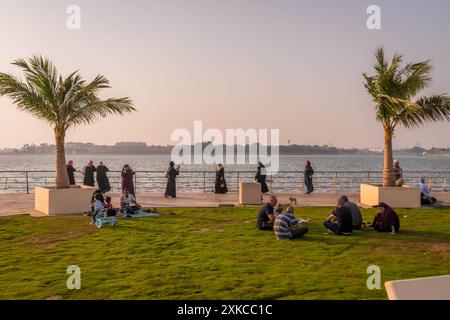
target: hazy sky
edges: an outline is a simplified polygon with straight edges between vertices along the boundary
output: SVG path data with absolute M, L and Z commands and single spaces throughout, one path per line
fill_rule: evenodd
M 15 59 L 38 53 L 50 57 L 64 75 L 79 68 L 85 78 L 90 79 L 99 73 L 109 78 L 113 87 L 104 93 L 110 96 L 131 96 L 139 112 L 124 118 L 110 118 L 88 127 L 79 127 L 69 132 L 68 141 L 112 144 L 118 141 L 144 141 L 150 144 L 168 144 L 173 130 L 180 128 L 193 130 L 193 120 L 202 120 L 206 128 L 280 128 L 281 143 L 316 144 L 331 144 L 341 147 L 382 147 L 383 136 L 380 126 L 375 120 L 373 105 L 363 86 L 362 72 L 371 72 L 376 46 L 383 45 L 390 54 L 398 50 L 409 61 L 431 58 L 435 67 L 433 74 L 434 82 L 428 93 L 450 93 L 450 0 L 415 1 L 409 0 L 331 0 L 327 1 L 243 0 L 118 1 L 114 0 L 0 0 L 0 71 L 19 74 L 19 70 L 9 64 Z M 16 110 L 8 99 L 0 97 L 0 147 L 16 147 L 28 143 L 53 143 L 53 133 L 47 124 Z M 414 145 L 450 147 L 450 123 L 439 123 L 419 130 L 397 132 L 396 148 Z M 382 30 L 371 31 L 366 28 L 367 7 L 372 4 L 380 5 L 382 12 Z M 67 7 L 73 3 L 81 7 L 81 30 L 67 30 Z

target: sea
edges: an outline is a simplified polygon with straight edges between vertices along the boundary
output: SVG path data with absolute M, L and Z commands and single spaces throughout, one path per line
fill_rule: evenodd
M 358 192 L 360 182 L 380 183 L 382 178 L 383 162 L 383 155 L 357 155 L 279 155 L 279 172 L 268 176 L 268 184 L 273 192 L 295 192 L 304 190 L 303 177 L 303 170 L 305 161 L 310 160 L 315 171 L 314 180 L 316 191 L 321 192 Z M 77 182 L 81 183 L 83 179 L 80 172 L 85 164 L 91 160 L 97 165 L 101 160 L 110 170 L 109 177 L 113 191 L 120 191 L 120 171 L 124 164 L 129 164 L 136 172 L 135 184 L 138 191 L 145 192 L 164 192 L 166 181 L 164 174 L 171 159 L 169 155 L 83 155 L 69 154 L 66 160 L 73 160 L 74 166 L 78 171 L 76 175 Z M 0 155 L 0 192 L 33 192 L 35 186 L 44 185 L 52 185 L 54 181 L 55 155 Z M 450 185 L 450 157 L 442 156 L 431 156 L 405 155 L 395 155 L 403 169 L 406 183 L 415 184 L 419 182 L 421 178 L 425 178 L 428 184 L 435 190 L 447 190 Z M 181 192 L 211 192 L 214 188 L 215 164 L 181 164 L 181 172 L 177 180 L 177 189 Z M 254 181 L 256 163 L 236 164 L 224 163 L 225 174 L 230 191 L 236 191 L 240 181 Z

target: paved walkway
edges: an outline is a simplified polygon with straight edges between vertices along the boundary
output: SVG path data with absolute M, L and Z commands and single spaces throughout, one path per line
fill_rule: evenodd
M 206 207 L 233 206 L 238 205 L 238 197 L 237 193 L 231 193 L 224 195 L 218 195 L 211 193 L 179 193 L 177 199 L 165 198 L 159 193 L 137 193 L 137 199 L 140 204 L 145 207 L 171 207 L 175 208 L 190 207 Z M 20 215 L 44 216 L 34 209 L 34 194 L 29 194 L 17 193 L 15 194 L 0 194 L 0 216 Z M 315 193 L 310 195 L 306 195 L 298 193 L 276 193 L 279 202 L 285 204 L 289 203 L 289 197 L 297 198 L 297 206 L 334 206 L 338 197 L 342 195 L 341 193 L 337 194 L 331 193 Z M 446 202 L 450 205 L 450 192 L 435 193 L 434 195 L 438 200 Z M 359 194 L 347 194 L 351 201 L 359 203 Z M 120 196 L 113 193 L 111 195 L 113 199 L 113 205 L 117 207 Z M 267 199 L 267 194 L 264 199 Z

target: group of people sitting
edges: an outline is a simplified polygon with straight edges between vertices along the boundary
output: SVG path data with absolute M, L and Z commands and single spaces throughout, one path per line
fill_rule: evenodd
M 322 225 L 326 228 L 326 234 L 345 235 L 352 235 L 353 230 L 357 230 L 363 227 L 370 227 L 379 232 L 390 232 L 394 234 L 398 232 L 400 228 L 400 223 L 398 215 L 393 209 L 383 202 L 379 203 L 376 207 L 380 209 L 371 224 L 365 224 L 358 206 L 354 203 L 350 202 L 347 196 L 341 196 L 337 202 L 337 206 L 329 215 Z M 268 202 L 260 208 L 257 221 L 257 228 L 260 230 L 273 230 L 278 240 L 300 238 L 304 236 L 309 230 L 307 226 L 311 220 L 303 219 L 298 220 L 294 215 L 294 207 L 290 205 L 285 206 L 278 204 L 277 196 L 271 195 Z
M 112 198 L 109 196 L 104 196 L 101 190 L 96 190 L 93 194 L 91 200 L 91 206 L 90 211 L 84 214 L 92 216 L 92 223 L 95 223 L 97 215 L 100 213 L 106 213 L 106 217 L 112 217 L 117 215 L 120 213 L 127 217 L 135 213 L 141 209 L 141 206 L 137 202 L 133 194 L 131 194 L 128 190 L 124 190 L 124 192 L 120 199 L 120 208 L 114 208 L 112 204 Z
M 311 221 L 302 219 L 298 220 L 294 215 L 294 207 L 290 205 L 284 206 L 278 203 L 277 196 L 271 195 L 268 202 L 263 206 L 261 208 L 258 215 L 257 228 L 261 230 L 267 230 L 271 231 L 273 230 L 277 239 L 291 239 L 303 237 L 309 230 L 307 224 Z

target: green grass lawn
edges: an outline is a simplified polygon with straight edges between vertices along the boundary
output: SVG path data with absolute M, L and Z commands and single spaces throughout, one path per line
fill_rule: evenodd
M 89 218 L 80 216 L 35 218 L 27 216 L 0 217 L 0 299 L 258 299 L 386 299 L 386 290 L 370 290 L 366 288 L 367 266 L 374 264 L 381 268 L 382 282 L 390 280 L 450 274 L 450 209 L 418 210 L 398 210 L 401 220 L 401 232 L 396 235 L 377 233 L 371 230 L 356 231 L 352 237 L 326 236 L 321 224 L 331 208 L 297 208 L 296 217 L 312 218 L 310 233 L 303 239 L 291 241 L 276 241 L 273 232 L 258 231 L 255 227 L 257 207 L 197 209 L 175 209 L 176 216 L 169 215 L 168 210 L 162 209 L 160 218 L 121 219 L 116 227 L 106 226 L 102 229 L 89 225 Z M 78 265 L 81 269 L 81 290 L 68 290 L 66 286 L 68 265 Z M 373 218 L 375 211 L 371 209 L 362 211 L 367 222 Z

